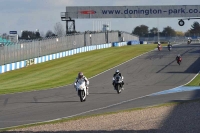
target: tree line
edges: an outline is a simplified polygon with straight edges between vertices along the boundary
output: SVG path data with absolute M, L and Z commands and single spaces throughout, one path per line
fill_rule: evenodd
M 59 22 L 55 24 L 54 29 L 54 33 L 52 30 L 48 30 L 45 35 L 44 33 L 43 35 L 43 32 L 39 32 L 39 30 L 33 31 L 26 30 L 22 31 L 21 35 L 22 36 L 18 35 L 18 39 L 30 40 L 35 39 L 39 39 L 45 37 L 50 37 L 61 36 L 65 35 L 65 32 L 63 27 L 61 23 Z M 9 35 L 5 33 L 4 32 L 1 36 L 2 38 L 7 39 L 9 38 Z
M 144 37 L 152 37 L 157 36 L 158 32 L 161 37 L 167 37 L 184 36 L 200 36 L 200 24 L 198 22 L 194 22 L 191 26 L 191 28 L 185 32 L 177 31 L 171 27 L 170 26 L 164 27 L 162 31 L 158 31 L 158 28 L 154 27 L 153 28 L 149 30 L 149 27 L 145 25 L 141 25 L 134 28 L 132 32 L 132 34 L 139 35 L 137 36 Z
M 39 39 L 43 37 L 50 37 L 61 36 L 65 35 L 64 29 L 61 23 L 59 22 L 55 24 L 54 29 L 54 33 L 52 30 L 48 30 L 45 35 L 41 35 L 39 31 L 34 32 L 32 31 L 23 31 L 20 37 L 18 38 L 21 39 L 27 39 L 25 40 L 30 39 Z
M 155 27 L 154 27 L 150 29 L 149 28 L 148 26 L 144 25 L 137 26 L 133 29 L 132 34 L 139 35 L 137 36 L 144 37 L 152 37 L 157 36 L 158 32 L 161 37 L 166 37 L 183 36 L 200 36 L 200 26 L 199 22 L 194 22 L 191 26 L 191 28 L 185 32 L 179 31 L 177 31 L 169 26 L 165 27 L 164 27 L 162 31 L 157 31 L 159 30 Z M 48 30 L 45 34 L 41 35 L 41 32 L 37 31 L 36 32 L 32 31 L 28 31 L 28 30 L 22 32 L 21 36 L 19 36 L 19 39 L 23 39 L 27 40 L 32 39 L 39 39 L 45 37 L 50 37 L 61 36 L 65 35 L 65 32 L 63 27 L 61 23 L 59 22 L 55 24 L 54 29 L 54 33 L 52 30 Z M 8 35 L 5 33 L 3 33 L 2 36 L 2 38 L 8 39 Z

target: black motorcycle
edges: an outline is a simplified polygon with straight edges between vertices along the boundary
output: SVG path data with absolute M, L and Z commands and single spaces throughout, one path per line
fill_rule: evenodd
M 171 51 L 172 47 L 172 45 L 168 45 L 168 50 Z
M 121 76 L 116 76 L 114 81 L 114 85 L 115 89 L 119 95 L 119 93 L 121 93 L 123 85 L 123 82 L 121 81 L 123 81 Z

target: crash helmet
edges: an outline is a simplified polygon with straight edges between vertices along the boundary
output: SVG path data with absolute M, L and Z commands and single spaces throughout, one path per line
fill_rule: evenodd
M 79 72 L 78 74 L 78 78 L 82 78 L 83 76 L 83 72 Z
M 179 54 L 176 56 L 181 57 L 181 55 Z
M 117 74 L 119 74 L 119 70 L 118 69 L 114 72 Z

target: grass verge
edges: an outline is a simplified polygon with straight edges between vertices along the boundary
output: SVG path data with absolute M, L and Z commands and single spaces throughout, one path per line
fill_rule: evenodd
M 188 84 L 185 86 L 200 86 L 200 75 L 198 73 L 198 76 Z
M 78 72 L 82 71 L 88 78 L 93 76 L 115 66 L 132 58 L 139 55 L 154 49 L 158 45 L 152 44 L 146 45 L 137 45 L 133 46 L 115 47 L 87 52 L 78 54 L 71 56 L 50 61 L 35 65 L 30 66 L 25 68 L 7 72 L 0 75 L 0 94 L 5 94 L 18 92 L 22 92 L 36 90 L 40 90 L 62 86 L 67 85 L 73 83 Z

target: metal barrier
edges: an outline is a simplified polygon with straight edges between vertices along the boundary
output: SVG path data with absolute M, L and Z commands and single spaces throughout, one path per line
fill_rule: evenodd
M 116 42 L 119 42 L 123 40 L 120 38 L 125 38 L 126 41 L 131 40 L 139 40 L 138 36 L 132 35 L 132 34 L 120 31 L 110 31 L 108 32 L 87 32 L 75 34 L 65 35 L 67 36 L 59 37 L 44 38 L 37 40 L 27 40 L 19 41 L 18 43 L 8 42 L 0 42 L 0 65 L 3 65 L 11 63 L 20 61 L 34 58 L 39 57 L 46 55 L 50 55 L 51 54 L 69 50 L 87 46 Z
M 98 49 L 102 49 L 112 47 L 112 44 L 110 43 L 108 43 L 106 44 L 95 45 L 87 46 L 82 47 L 69 50 L 65 51 L 52 54 L 46 55 L 39 57 L 29 59 L 16 62 L 3 65 L 0 65 L 0 74 L 3 73 L 14 70 L 29 66 L 31 65 L 40 63 L 56 59 L 64 57 L 73 55 L 79 53 L 90 51 Z M 123 44 L 124 45 L 125 45 L 125 41 Z M 122 47 L 122 43 L 120 44 Z

